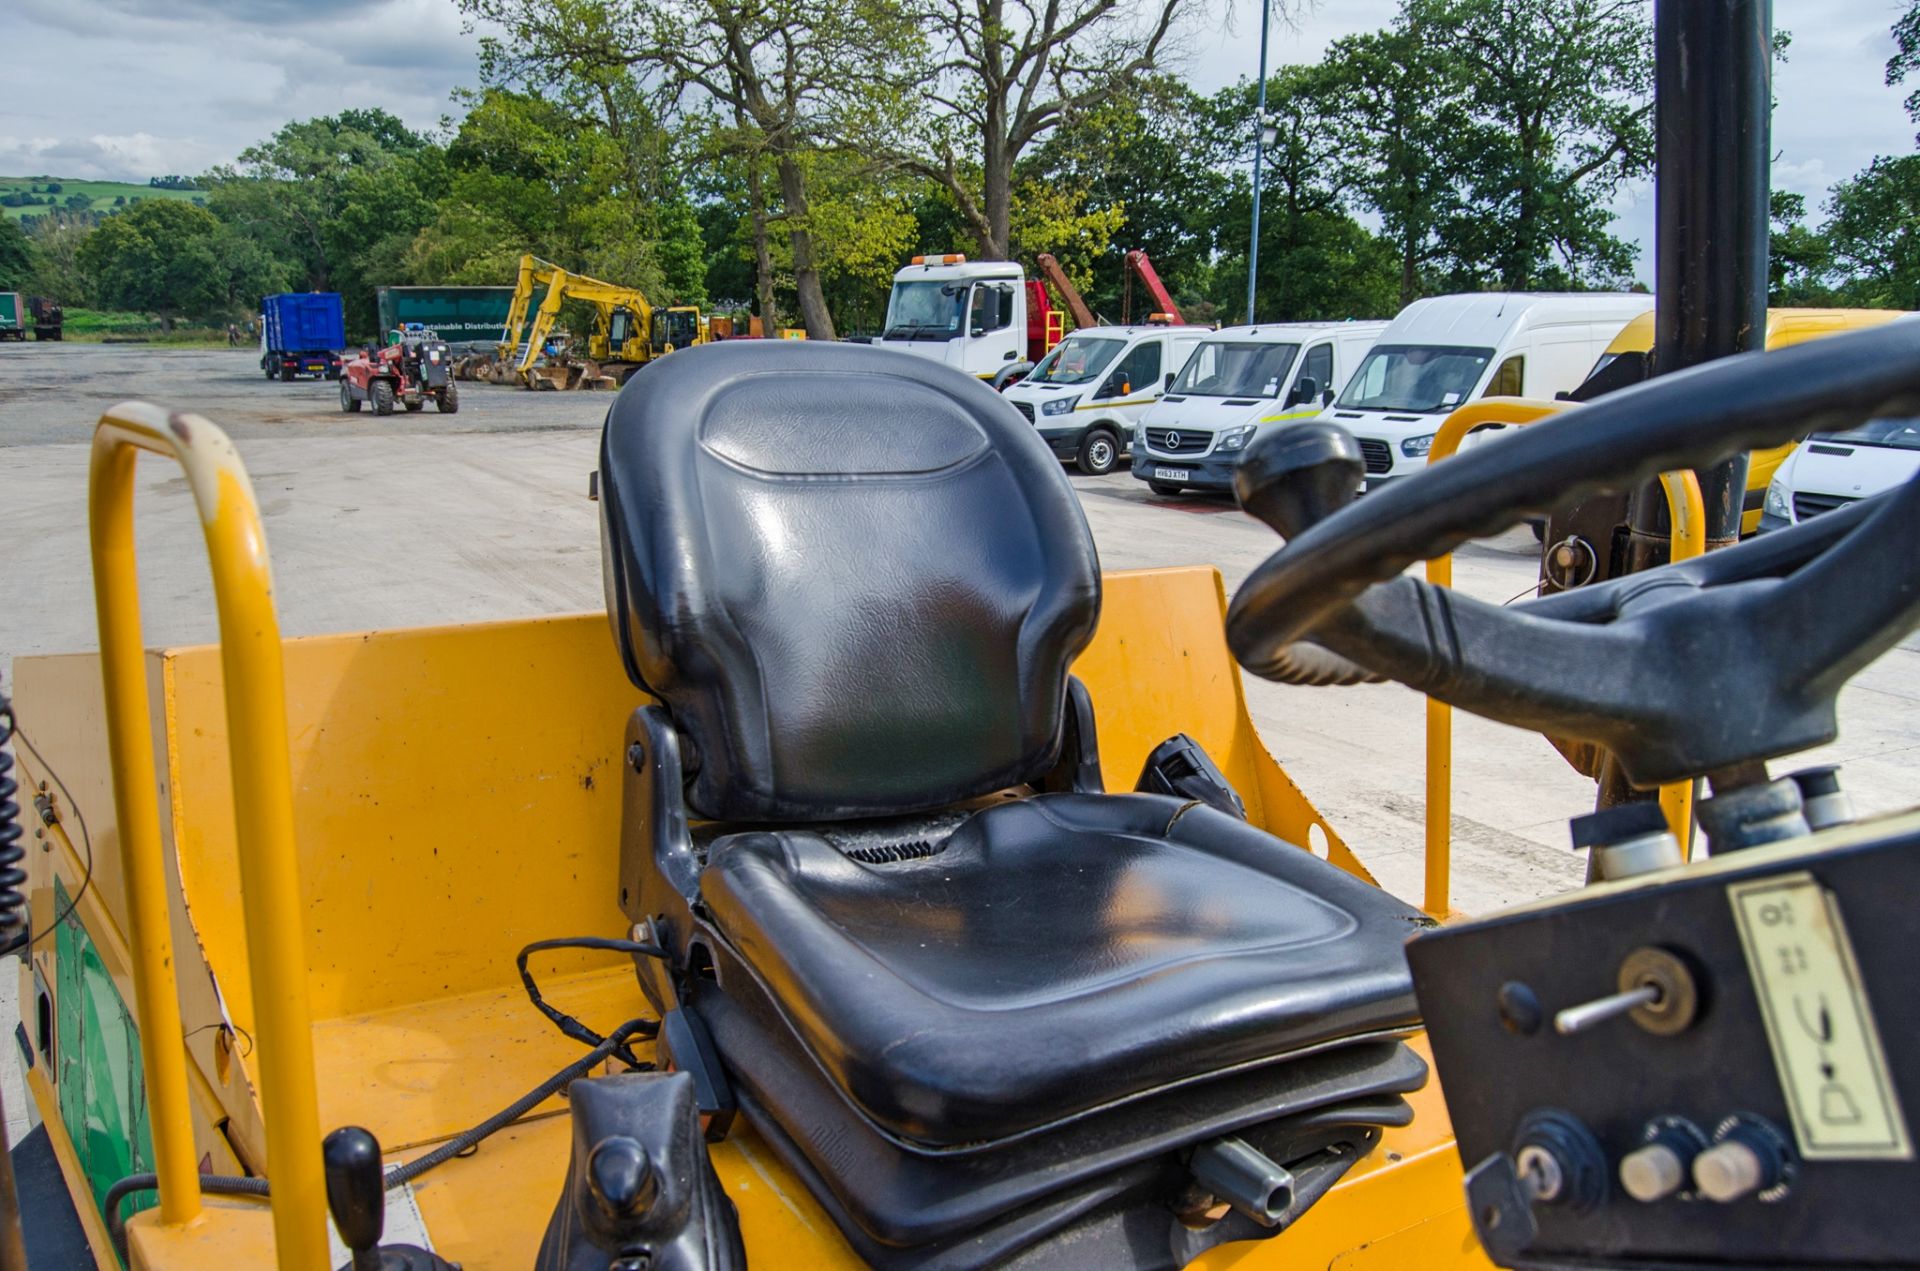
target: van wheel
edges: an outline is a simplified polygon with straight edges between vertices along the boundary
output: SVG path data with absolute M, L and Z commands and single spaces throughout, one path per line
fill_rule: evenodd
M 393 387 L 390 381 L 383 379 L 373 380 L 370 386 L 370 395 L 376 414 L 383 416 L 391 415 L 394 409 L 395 399 Z
M 1118 460 L 1119 446 L 1117 437 L 1108 429 L 1100 428 L 1089 432 L 1082 442 L 1076 460 L 1077 465 L 1083 473 L 1093 476 L 1103 476 L 1112 472 Z
M 1150 480 L 1147 485 L 1152 493 L 1165 497 L 1171 497 L 1180 495 L 1185 487 L 1177 483 L 1155 480 Z
M 358 412 L 361 408 L 362 400 L 354 395 L 350 382 L 343 377 L 340 381 L 340 404 L 343 412 Z

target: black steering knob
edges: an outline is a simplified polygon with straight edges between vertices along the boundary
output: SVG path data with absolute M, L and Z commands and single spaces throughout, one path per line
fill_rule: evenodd
M 329 1211 L 342 1240 L 352 1252 L 354 1270 L 377 1269 L 381 1265 L 377 1248 L 384 1228 L 384 1184 L 382 1154 L 378 1142 L 368 1130 L 349 1125 L 330 1132 L 323 1141 L 324 1174 Z
M 1366 468 L 1357 441 L 1345 428 L 1329 422 L 1309 421 L 1272 430 L 1249 446 L 1235 470 L 1233 486 L 1240 505 L 1289 540 L 1350 504 L 1356 496 Z
M 659 1182 L 645 1148 L 633 1137 L 613 1134 L 594 1145 L 588 1156 L 586 1173 L 589 1191 L 607 1219 L 615 1223 L 642 1216 L 651 1208 L 659 1193 Z

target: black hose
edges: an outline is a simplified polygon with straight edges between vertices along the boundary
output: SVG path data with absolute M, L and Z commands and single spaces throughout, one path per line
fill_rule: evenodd
M 13 707 L 9 699 L 0 692 L 0 947 L 10 946 L 25 928 L 27 899 L 24 889 L 28 873 L 21 867 L 27 851 L 21 841 L 25 831 L 19 822 L 20 806 L 16 798 L 18 783 L 12 775 L 15 760 L 9 743 L 15 730 Z
M 484 1121 L 440 1145 L 431 1152 L 386 1171 L 385 1186 L 389 1189 L 406 1184 L 476 1146 L 600 1063 L 624 1050 L 627 1039 L 641 1033 L 650 1037 L 659 1025 L 651 1019 L 635 1018 L 613 1030 L 599 1045 Z M 159 1179 L 151 1172 L 124 1177 L 111 1186 L 102 1203 L 109 1234 L 124 1264 L 127 1260 L 126 1236 L 120 1210 L 123 1199 L 130 1194 L 157 1189 Z M 269 1179 L 197 1174 L 196 1181 L 203 1194 L 270 1197 Z
M 158 1176 L 152 1172 L 126 1176 L 112 1184 L 101 1202 L 110 1239 L 123 1265 L 130 1265 L 124 1221 L 121 1216 L 121 1202 L 130 1194 L 158 1189 Z M 269 1195 L 268 1181 L 264 1178 L 225 1176 L 201 1174 L 196 1176 L 196 1182 L 201 1194 L 265 1197 Z

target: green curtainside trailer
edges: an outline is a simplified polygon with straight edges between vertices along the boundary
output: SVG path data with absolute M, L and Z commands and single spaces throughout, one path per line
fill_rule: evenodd
M 32 319 L 23 296 L 17 292 L 0 292 L 0 339 L 25 340 L 29 329 L 32 325 Z
M 509 286 L 385 286 L 377 288 L 377 311 L 382 334 L 410 323 L 421 323 L 451 345 L 495 345 L 501 340 L 515 289 Z

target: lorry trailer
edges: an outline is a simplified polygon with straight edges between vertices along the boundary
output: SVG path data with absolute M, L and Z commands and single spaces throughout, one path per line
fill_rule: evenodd
M 0 339 L 25 340 L 27 331 L 32 321 L 24 298 L 19 292 L 0 292 Z
M 418 324 L 436 332 L 456 355 L 492 349 L 502 340 L 516 289 L 511 286 L 383 286 L 376 289 L 379 329 L 384 332 Z
M 342 298 L 337 292 L 315 292 L 307 293 L 280 293 L 262 298 L 261 365 L 267 379 L 292 380 L 306 375 L 334 379 L 340 375 L 341 353 L 346 344 Z

